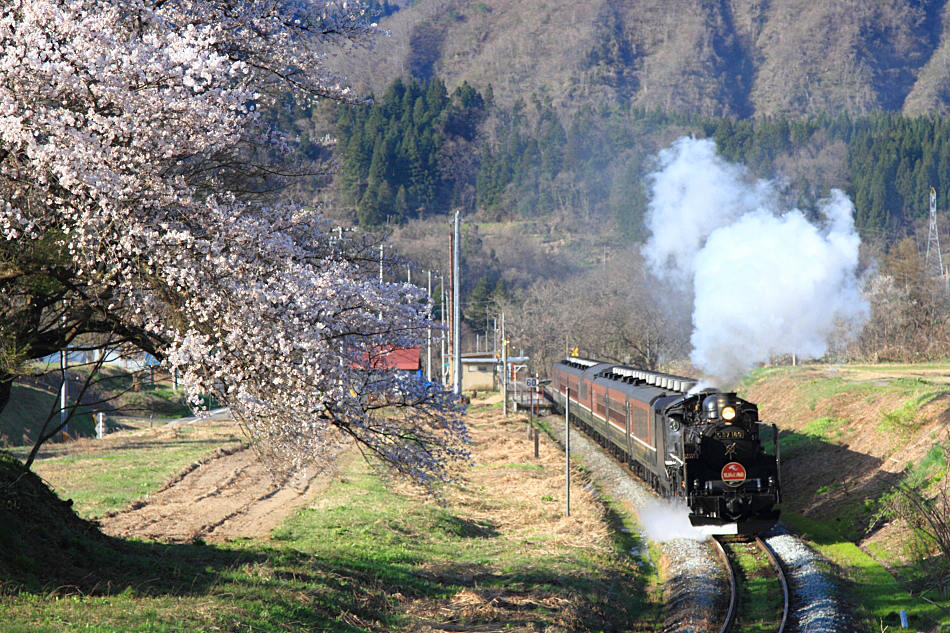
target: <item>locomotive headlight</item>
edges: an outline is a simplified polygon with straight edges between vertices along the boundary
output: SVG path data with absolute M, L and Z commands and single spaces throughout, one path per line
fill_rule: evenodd
M 736 410 L 731 406 L 727 406 L 722 408 L 721 415 L 722 419 L 728 422 L 730 422 L 734 420 L 736 416 Z

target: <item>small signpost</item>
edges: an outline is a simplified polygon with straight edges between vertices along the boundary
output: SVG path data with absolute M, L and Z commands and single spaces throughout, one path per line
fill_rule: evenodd
M 534 457 L 539 459 L 539 435 L 533 424 L 535 396 L 538 390 L 538 380 L 537 376 L 534 377 L 528 376 L 525 381 L 526 387 L 529 393 L 529 415 L 528 438 L 531 439 L 533 433 L 534 445 Z
M 103 412 L 97 412 L 97 423 L 95 428 L 97 436 L 97 439 L 102 439 L 108 432 L 107 426 L 105 421 L 105 417 Z

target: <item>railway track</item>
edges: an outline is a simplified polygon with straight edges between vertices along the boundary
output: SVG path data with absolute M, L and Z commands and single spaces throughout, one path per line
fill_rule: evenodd
M 775 553 L 763 539 L 757 536 L 753 540 L 716 537 L 710 542 L 727 570 L 730 588 L 728 606 L 719 633 L 740 633 L 745 630 L 754 631 L 772 630 L 784 633 L 788 620 L 790 600 L 788 583 L 782 567 Z
M 727 589 L 714 548 L 702 543 L 681 539 L 659 543 L 663 556 L 669 562 L 665 578 L 667 607 L 666 621 L 660 630 L 664 633 L 684 631 L 727 631 L 731 633 L 773 631 L 788 633 L 840 633 L 857 630 L 845 606 L 841 604 L 834 581 L 821 566 L 815 553 L 799 539 L 778 528 L 766 535 L 767 543 L 781 562 L 785 584 L 778 580 L 777 572 L 770 572 L 774 579 L 770 583 L 767 572 L 758 571 L 751 574 L 740 565 L 737 600 L 738 622 L 732 629 L 720 629 L 726 613 L 720 606 Z M 587 436 L 575 429 L 571 431 L 572 454 L 580 456 L 597 476 L 600 486 L 612 496 L 624 500 L 637 512 L 656 501 L 654 493 L 632 475 L 627 468 Z M 772 614 L 761 618 L 746 607 L 779 599 L 780 604 L 766 610 Z M 559 419 L 549 427 L 553 437 L 563 443 L 563 422 Z M 761 592 L 753 587 L 759 584 L 766 586 Z M 764 567 L 775 565 L 769 561 Z

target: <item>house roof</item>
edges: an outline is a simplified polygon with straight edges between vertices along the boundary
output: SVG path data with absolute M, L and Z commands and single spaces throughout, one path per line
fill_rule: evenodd
M 487 354 L 461 354 L 461 362 L 464 364 L 484 364 L 488 363 L 495 364 L 500 364 L 502 359 L 489 353 Z M 507 358 L 509 363 L 521 363 L 530 360 L 528 356 L 511 356 Z
M 369 352 L 364 354 L 362 360 L 363 365 L 375 369 L 392 369 L 408 371 L 416 371 L 421 369 L 421 357 L 420 348 L 415 347 L 413 348 L 397 348 L 387 351 L 382 351 L 377 355 L 370 358 Z

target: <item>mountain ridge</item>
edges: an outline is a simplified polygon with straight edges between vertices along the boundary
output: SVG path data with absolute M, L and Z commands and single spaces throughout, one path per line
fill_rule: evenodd
M 609 0 L 575 3 L 551 0 L 528 4 L 509 0 L 419 0 L 379 22 L 391 34 L 378 40 L 376 49 L 331 59 L 329 64 L 364 92 L 381 92 L 395 77 L 442 78 L 451 89 L 465 81 L 484 90 L 490 84 L 499 103 L 508 104 L 530 94 L 548 95 L 559 110 L 574 111 L 589 105 L 616 105 L 739 118 L 800 117 L 842 113 L 861 115 L 880 110 L 899 111 L 909 115 L 946 115 L 950 110 L 950 5 L 947 0 L 817 3 L 806 0 L 639 0 L 633 3 Z

